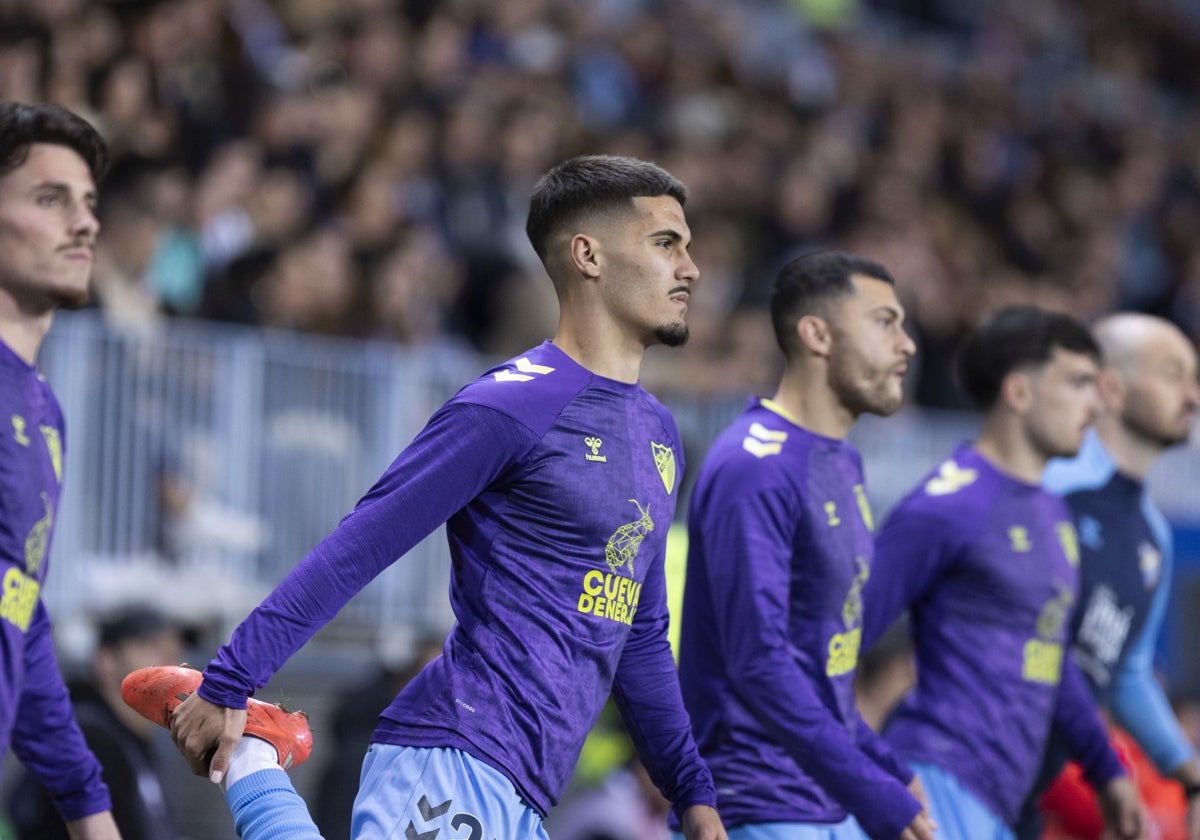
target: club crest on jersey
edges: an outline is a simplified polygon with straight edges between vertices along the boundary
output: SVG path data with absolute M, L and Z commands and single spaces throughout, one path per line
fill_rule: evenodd
M 599 450 L 603 443 L 602 439 L 596 436 L 588 436 L 584 438 L 584 444 L 590 449 L 590 453 L 585 453 L 585 460 L 593 462 L 607 463 L 607 457 L 599 454 Z
M 1080 518 L 1077 535 L 1080 542 L 1093 551 L 1097 551 L 1103 548 L 1104 542 L 1102 525 L 1096 518 L 1090 515 L 1085 515 Z
M 864 487 L 860 484 L 855 484 L 853 490 L 862 520 L 868 530 L 874 532 L 874 525 L 873 516 L 867 496 Z
M 669 447 L 655 442 L 651 442 L 652 453 L 657 470 L 669 496 L 674 491 L 676 478 L 676 464 L 673 450 Z
M 1058 522 L 1055 526 L 1055 530 L 1064 553 L 1070 565 L 1074 567 L 1078 566 L 1080 561 L 1079 543 L 1076 530 L 1071 522 Z
M 62 454 L 61 441 L 58 430 L 51 426 L 41 425 L 39 428 L 45 441 L 50 457 L 56 478 L 61 484 L 62 478 Z
M 1160 578 L 1162 567 L 1162 556 L 1156 547 L 1150 543 L 1144 541 L 1138 547 L 1139 568 L 1145 588 L 1152 589 L 1157 585 Z

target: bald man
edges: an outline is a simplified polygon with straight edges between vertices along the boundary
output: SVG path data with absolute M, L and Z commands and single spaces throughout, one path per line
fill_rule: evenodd
M 1170 527 L 1146 494 L 1144 479 L 1165 449 L 1187 442 L 1200 399 L 1196 350 L 1182 332 L 1168 321 L 1142 314 L 1125 313 L 1108 316 L 1093 328 L 1105 358 L 1099 381 L 1102 410 L 1076 458 L 1052 460 L 1043 478 L 1046 486 L 1064 497 L 1075 519 L 1081 549 L 1081 589 L 1074 617 L 1072 652 L 1096 695 L 1118 724 L 1129 732 L 1162 773 L 1182 782 L 1188 799 L 1187 826 L 1189 840 L 1200 840 L 1200 764 L 1153 673 L 1153 656 L 1169 596 L 1172 549 Z M 1031 797 L 1019 838 L 1037 837 L 1036 804 L 1045 785 L 1040 785 Z M 1051 744 L 1041 778 L 1047 785 L 1062 767 L 1064 753 Z

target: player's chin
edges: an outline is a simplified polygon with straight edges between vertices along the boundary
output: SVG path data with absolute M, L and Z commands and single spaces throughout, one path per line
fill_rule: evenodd
M 900 380 L 890 376 L 867 395 L 868 411 L 879 416 L 889 416 L 899 410 L 903 404 L 903 390 Z
M 1077 455 L 1082 446 L 1084 434 L 1080 433 L 1079 437 L 1061 441 L 1049 454 L 1050 457 L 1070 458 Z
M 66 310 L 77 310 L 86 307 L 91 301 L 90 286 L 86 284 L 78 287 L 66 286 L 55 289 L 52 293 L 52 298 L 56 307 Z
M 669 347 L 676 347 L 683 346 L 688 341 L 690 334 L 688 326 L 681 321 L 660 326 L 654 332 L 654 337 L 658 343 Z
M 1188 423 L 1185 427 L 1179 427 L 1157 437 L 1159 445 L 1165 448 L 1184 444 L 1188 442 L 1191 436 L 1192 425 L 1190 419 Z
M 886 417 L 895 413 L 903 406 L 903 397 L 902 393 L 892 393 L 888 392 L 877 397 L 872 403 L 870 409 L 870 413 Z

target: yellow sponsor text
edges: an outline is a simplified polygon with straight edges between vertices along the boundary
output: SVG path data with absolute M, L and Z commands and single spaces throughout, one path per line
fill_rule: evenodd
M 828 648 L 829 656 L 827 661 L 826 674 L 831 677 L 839 676 L 854 671 L 857 665 L 860 650 L 862 633 L 861 628 L 856 628 L 831 636 Z
M 1027 681 L 1049 685 L 1057 685 L 1060 680 L 1063 656 L 1063 649 L 1060 644 L 1031 638 L 1024 646 L 1023 655 L 1022 677 Z
M 17 568 L 9 568 L 3 579 L 3 591 L 0 597 L 0 617 L 24 632 L 28 630 L 39 599 L 40 585 L 37 580 L 29 577 Z
M 642 584 L 630 578 L 610 572 L 606 573 L 593 569 L 584 576 L 582 588 L 577 607 L 578 612 L 598 616 L 627 625 L 631 625 L 637 609 Z

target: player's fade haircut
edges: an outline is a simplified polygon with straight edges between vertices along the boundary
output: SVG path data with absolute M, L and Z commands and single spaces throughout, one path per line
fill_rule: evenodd
M 557 229 L 577 221 L 586 214 L 631 207 L 633 198 L 667 196 L 673 197 L 682 205 L 686 202 L 687 192 L 683 184 L 672 175 L 653 163 L 629 157 L 601 155 L 588 155 L 573 158 L 556 165 L 540 178 L 532 192 L 526 226 L 528 238 L 540 258 L 545 259 L 549 240 Z
M 1069 315 L 1026 305 L 1002 308 L 987 318 L 968 335 L 959 348 L 955 367 L 960 388 L 976 407 L 984 411 L 991 409 L 998 401 L 1003 380 L 1012 372 L 1025 367 L 1040 366 L 1049 362 L 1056 348 L 1090 356 L 1099 363 L 1102 359 L 1102 351 L 1092 334 L 1084 324 Z
M 806 254 L 791 260 L 780 269 L 773 285 L 770 300 L 771 319 L 777 341 L 786 356 L 791 357 L 797 346 L 796 324 L 805 315 L 826 315 L 830 301 L 855 294 L 853 276 L 858 275 L 880 280 L 894 287 L 894 279 L 883 266 L 871 260 L 852 254 L 836 251 L 819 251 Z
M 77 152 L 89 168 L 93 181 L 98 182 L 107 168 L 108 158 L 106 143 L 99 134 L 89 123 L 65 108 L 54 104 L 27 104 L 11 101 L 0 102 L 0 177 L 6 176 L 24 163 L 33 144 L 47 144 L 64 146 Z

